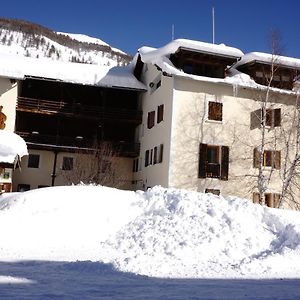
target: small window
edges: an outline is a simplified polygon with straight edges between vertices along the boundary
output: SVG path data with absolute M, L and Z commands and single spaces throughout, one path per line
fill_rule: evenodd
M 218 189 L 205 189 L 205 193 L 209 193 L 219 196 L 220 194 L 220 190 Z
M 155 111 L 150 111 L 152 112 L 148 112 L 147 124 L 147 128 L 150 129 L 154 126 L 155 120 Z
M 157 115 L 157 123 L 159 123 L 163 121 L 164 111 L 164 105 L 160 105 L 158 106 Z
M 158 163 L 162 163 L 163 161 L 163 145 L 162 143 L 159 147 L 159 150 Z
M 154 164 L 153 163 L 153 149 L 151 149 L 150 152 L 150 165 Z
M 264 193 L 263 196 L 263 201 L 266 206 L 274 208 L 278 208 L 280 203 L 279 203 L 281 194 L 275 193 Z M 258 192 L 254 192 L 253 195 L 253 202 L 259 205 L 260 195 Z
M 227 146 L 209 145 L 200 143 L 199 152 L 199 165 L 198 178 L 217 178 L 223 180 L 228 180 L 229 168 L 229 147 Z
M 149 150 L 146 150 L 145 153 L 145 167 L 148 167 L 149 165 L 149 153 L 150 155 Z
M 24 192 L 30 190 L 30 185 L 28 184 L 18 184 L 17 191 L 20 192 Z
M 157 157 L 158 159 L 158 148 L 156 145 L 154 148 L 153 163 L 154 164 L 156 164 L 158 161 Z
M 208 106 L 208 118 L 209 120 L 222 121 L 222 109 L 223 105 L 222 103 L 209 101 Z
M 28 161 L 28 168 L 39 168 L 39 165 L 40 155 L 36 154 L 29 154 Z
M 263 158 L 262 165 L 263 166 L 268 167 L 272 167 L 276 169 L 280 169 L 281 167 L 281 151 L 267 150 L 265 150 L 262 157 Z M 259 166 L 259 152 L 257 148 L 254 149 L 253 160 L 253 164 L 254 168 L 258 168 Z
M 73 168 L 73 157 L 63 157 L 62 168 L 62 170 L 69 171 L 67 170 L 72 170 Z

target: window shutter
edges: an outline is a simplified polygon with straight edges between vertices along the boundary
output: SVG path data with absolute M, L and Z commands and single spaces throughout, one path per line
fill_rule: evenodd
M 265 124 L 266 126 L 270 126 L 271 128 L 273 121 L 272 123 L 273 119 L 272 121 L 273 117 L 273 110 L 271 109 L 266 109 L 266 117 Z
M 281 152 L 279 151 L 274 151 L 274 168 L 276 169 L 280 169 L 281 167 Z
M 259 204 L 260 196 L 261 195 L 257 192 L 254 192 L 253 195 L 253 203 L 255 203 Z
M 209 102 L 208 113 L 208 119 L 211 120 L 222 121 L 222 110 L 223 104 L 218 102 Z
M 207 144 L 204 144 L 200 143 L 199 150 L 199 164 L 198 177 L 201 178 L 206 178 L 206 170 L 207 152 Z
M 150 152 L 150 165 L 154 164 L 153 163 L 153 149 L 151 149 Z
M 259 164 L 259 152 L 257 148 L 254 148 L 253 153 L 253 166 L 254 168 L 258 168 Z
M 155 116 L 155 111 L 150 111 L 152 112 L 148 112 L 147 127 L 149 129 L 150 129 L 154 126 Z
M 228 180 L 229 166 L 229 147 L 227 146 L 222 146 L 221 149 L 221 180 Z
M 154 149 L 153 163 L 154 164 L 158 163 L 157 162 L 157 146 L 155 146 Z
M 163 159 L 163 144 L 160 145 L 159 159 L 158 163 L 162 163 Z
M 280 108 L 278 109 L 274 109 L 274 127 L 278 127 L 281 126 L 281 110 Z
M 280 203 L 280 197 L 281 195 L 276 193 L 274 194 L 273 195 L 273 200 L 274 208 L 278 208 Z
M 160 105 L 159 107 L 158 105 L 157 118 L 157 123 L 161 123 L 159 122 L 163 121 L 164 109 L 164 105 Z
M 149 164 L 149 150 L 146 150 L 145 153 L 145 166 L 146 168 Z

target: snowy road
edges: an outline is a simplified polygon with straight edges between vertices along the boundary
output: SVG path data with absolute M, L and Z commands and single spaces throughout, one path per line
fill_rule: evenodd
M 230 280 L 226 279 L 222 280 L 182 279 L 163 279 L 151 278 L 117 271 L 110 265 L 93 262 L 53 262 L 33 261 L 13 262 L 0 262 L 0 299 L 118 299 L 186 299 L 255 299 L 273 300 L 278 299 L 300 299 L 300 280 Z M 24 283 L 15 281 L 12 279 L 23 278 Z

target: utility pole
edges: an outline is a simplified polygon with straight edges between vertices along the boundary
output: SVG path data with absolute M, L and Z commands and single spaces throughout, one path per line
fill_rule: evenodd
M 215 43 L 215 16 L 214 7 L 212 7 L 212 41 L 214 45 Z

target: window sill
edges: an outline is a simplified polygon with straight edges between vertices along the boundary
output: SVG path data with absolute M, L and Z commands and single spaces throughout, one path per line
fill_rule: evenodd
M 223 124 L 223 119 L 222 121 L 214 120 L 206 119 L 205 122 L 208 123 L 222 124 Z

